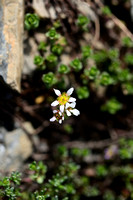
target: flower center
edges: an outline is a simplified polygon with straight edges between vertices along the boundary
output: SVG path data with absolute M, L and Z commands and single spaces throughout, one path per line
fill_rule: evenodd
M 60 95 L 57 99 L 60 105 L 65 105 L 68 101 L 70 97 L 71 96 L 69 96 L 65 93 L 64 93 Z

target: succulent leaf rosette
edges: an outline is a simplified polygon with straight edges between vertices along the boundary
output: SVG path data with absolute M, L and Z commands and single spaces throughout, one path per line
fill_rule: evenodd
M 57 33 L 55 28 L 54 27 L 50 29 L 46 34 L 47 37 L 51 40 L 55 40 L 59 39 L 60 35 L 60 34 Z
M 25 22 L 24 20 L 25 26 L 25 28 L 28 30 L 37 28 L 39 25 L 39 19 L 38 15 L 29 13 L 28 12 L 25 16 Z

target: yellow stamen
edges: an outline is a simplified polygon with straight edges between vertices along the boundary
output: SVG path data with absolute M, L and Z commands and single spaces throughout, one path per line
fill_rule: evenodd
M 57 99 L 60 105 L 65 105 L 68 101 L 70 97 L 70 95 L 69 97 L 66 93 L 62 93 Z

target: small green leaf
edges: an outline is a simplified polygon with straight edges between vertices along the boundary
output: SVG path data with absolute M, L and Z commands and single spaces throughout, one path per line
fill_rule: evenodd
M 57 33 L 55 28 L 54 27 L 50 29 L 46 34 L 47 37 L 51 40 L 55 40 L 59 39 L 60 35 L 60 34 Z
M 83 66 L 82 65 L 81 61 L 77 58 L 75 58 L 72 62 L 71 60 L 70 66 L 77 72 L 81 70 Z
M 37 28 L 39 25 L 39 19 L 38 15 L 29 13 L 28 12 L 25 16 L 24 25 L 25 23 L 25 28 L 28 30 Z
M 106 102 L 101 108 L 102 111 L 108 111 L 110 114 L 114 114 L 122 108 L 122 104 L 117 100 L 114 98 L 112 98 Z
M 84 86 L 82 87 L 80 87 L 76 89 L 76 92 L 79 99 L 85 99 L 89 97 L 89 92 L 88 87 Z
M 58 69 L 58 72 L 62 74 L 67 74 L 70 70 L 70 69 L 67 65 L 63 64 L 61 64 Z

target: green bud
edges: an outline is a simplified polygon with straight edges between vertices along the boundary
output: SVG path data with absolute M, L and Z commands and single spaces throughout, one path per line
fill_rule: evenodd
M 110 114 L 114 114 L 122 108 L 122 104 L 117 100 L 114 98 L 112 98 L 105 103 L 107 104 L 104 104 L 101 108 L 102 111 L 106 111 L 110 113 Z
M 67 65 L 61 64 L 58 69 L 58 72 L 62 74 L 67 74 L 70 70 L 70 69 Z
M 113 79 L 112 78 L 109 74 L 110 73 L 104 72 L 103 72 L 100 77 L 100 84 L 104 86 L 105 86 L 109 85 L 113 83 Z
M 51 49 L 52 53 L 53 53 L 59 56 L 59 54 L 60 56 L 63 50 L 63 47 L 59 44 L 54 44 Z
M 84 86 L 82 87 L 80 87 L 76 89 L 76 92 L 79 99 L 85 99 L 89 97 L 89 92 L 88 87 Z
M 46 51 L 46 48 L 47 44 L 46 43 L 42 41 L 42 43 L 41 41 L 38 47 L 38 50 Z
M 98 67 L 93 66 L 89 69 L 85 69 L 84 72 L 85 76 L 89 77 L 89 79 L 93 80 L 94 79 L 98 76 L 100 72 L 99 71 L 97 68 Z
M 82 48 L 82 57 L 86 59 L 86 58 L 90 57 L 91 53 L 92 55 L 92 50 L 90 46 L 88 45 L 83 47 Z
M 53 72 L 49 72 L 49 73 L 43 75 L 42 78 L 43 82 L 47 85 L 46 86 L 50 87 L 56 83 L 56 81 L 57 81 L 55 76 Z
M 58 59 L 57 56 L 53 55 L 55 54 L 51 54 L 47 56 L 45 60 L 46 60 L 46 63 L 48 67 L 55 67 L 57 64 Z
M 46 34 L 47 37 L 51 40 L 55 40 L 59 39 L 60 35 L 60 34 L 57 33 L 55 29 L 56 28 L 51 28 Z
M 38 27 L 39 25 L 39 17 L 35 14 L 31 14 L 29 13 L 25 15 L 25 22 L 24 20 L 25 27 L 27 30 L 34 29 Z
M 82 65 L 81 61 L 77 58 L 75 59 L 72 61 L 71 60 L 70 66 L 77 72 L 81 70 L 83 66 Z

